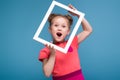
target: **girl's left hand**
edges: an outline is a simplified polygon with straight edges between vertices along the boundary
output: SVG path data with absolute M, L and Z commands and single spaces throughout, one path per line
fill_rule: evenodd
M 68 7 L 74 10 L 77 10 L 75 7 L 70 4 L 69 3 Z M 71 15 L 79 17 L 79 15 L 70 11 L 68 11 Z

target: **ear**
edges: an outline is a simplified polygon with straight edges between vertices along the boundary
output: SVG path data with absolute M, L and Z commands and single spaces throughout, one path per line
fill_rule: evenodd
M 51 34 L 51 27 L 49 25 L 49 31 Z

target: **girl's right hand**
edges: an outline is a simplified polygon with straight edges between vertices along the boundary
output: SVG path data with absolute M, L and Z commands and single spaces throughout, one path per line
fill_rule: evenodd
M 48 78 L 52 73 L 54 68 L 55 60 L 55 50 L 53 46 L 47 44 L 45 45 L 50 51 L 50 53 L 49 58 L 45 58 L 43 61 L 43 69 L 44 73 Z
M 54 47 L 50 45 L 46 44 L 46 47 L 50 50 L 50 54 L 53 55 L 55 55 L 55 51 L 56 51 Z

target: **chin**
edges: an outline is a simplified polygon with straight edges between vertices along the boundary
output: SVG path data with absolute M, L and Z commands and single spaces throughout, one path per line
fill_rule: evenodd
M 64 40 L 54 40 L 54 42 L 59 43 L 64 42 Z

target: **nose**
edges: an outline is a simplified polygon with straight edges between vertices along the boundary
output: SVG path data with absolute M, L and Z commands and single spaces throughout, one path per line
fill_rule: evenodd
M 62 29 L 62 27 L 60 25 L 58 28 L 58 31 L 61 31 Z

